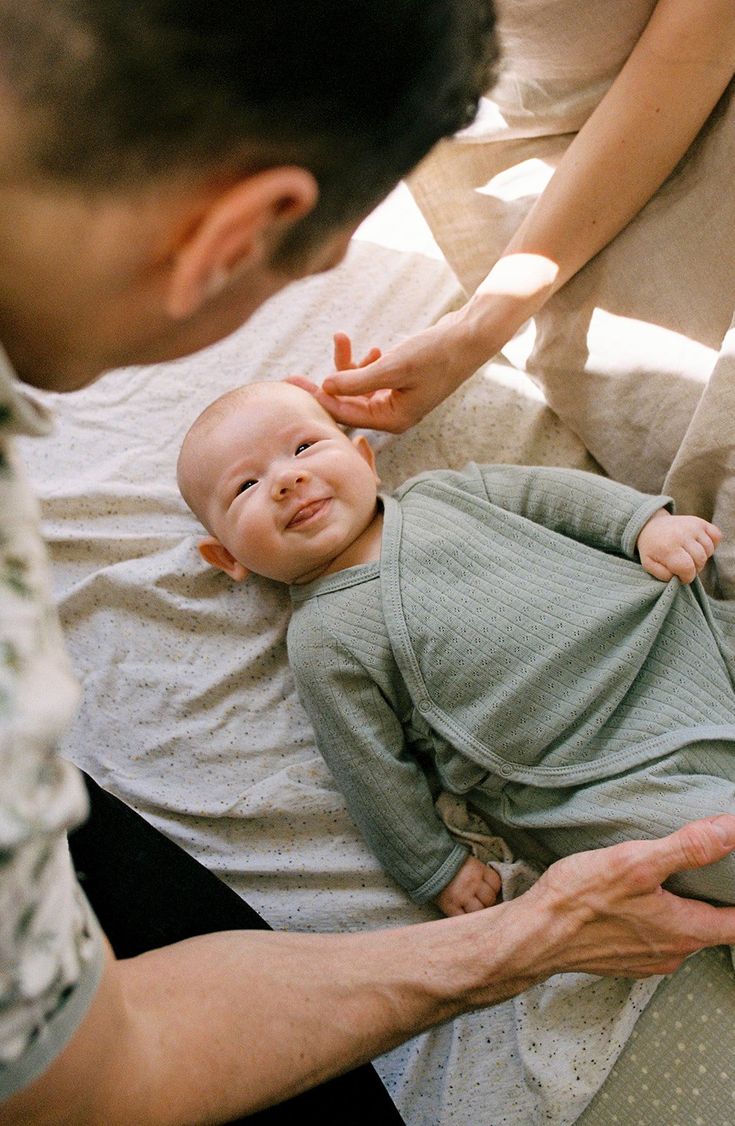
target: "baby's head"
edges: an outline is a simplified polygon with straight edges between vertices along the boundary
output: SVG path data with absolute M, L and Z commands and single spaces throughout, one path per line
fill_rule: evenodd
M 253 572 L 286 583 L 304 583 L 340 567 L 340 558 L 364 534 L 377 514 L 377 479 L 373 450 L 363 435 L 350 439 L 309 393 L 288 383 L 253 383 L 226 393 L 204 410 L 186 434 L 178 460 L 177 475 L 182 496 L 210 534 L 199 546 L 204 559 L 240 582 Z

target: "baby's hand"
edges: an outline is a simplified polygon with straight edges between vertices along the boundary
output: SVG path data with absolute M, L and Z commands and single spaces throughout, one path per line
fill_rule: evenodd
M 640 532 L 636 546 L 644 569 L 659 580 L 667 581 L 675 576 L 685 583 L 690 583 L 702 569 L 707 561 L 713 554 L 721 539 L 721 531 L 717 526 L 695 516 L 673 516 L 664 509 L 660 509 L 649 520 Z
M 501 884 L 500 878 L 496 871 L 476 858 L 470 856 L 450 882 L 436 898 L 435 903 L 446 916 L 454 916 L 481 910 L 495 904 Z

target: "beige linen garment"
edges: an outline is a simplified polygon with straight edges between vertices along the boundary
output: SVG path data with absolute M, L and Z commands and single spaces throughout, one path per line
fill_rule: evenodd
M 717 520 L 726 534 L 717 554 L 717 584 L 723 597 L 735 595 L 735 442 L 735 193 L 732 188 L 735 151 L 735 105 L 728 91 L 688 155 L 630 225 L 568 284 L 503 352 L 542 386 L 547 400 L 610 475 L 640 488 L 674 495 L 679 509 Z M 437 147 L 411 178 L 411 188 L 441 248 L 468 295 L 478 286 L 547 182 L 564 151 L 621 68 L 656 5 L 654 0 L 496 0 L 504 57 L 502 78 L 469 130 Z M 729 952 L 708 950 L 691 959 L 661 987 L 644 1013 L 606 1082 L 578 1121 L 585 1126 L 605 1126 L 634 1121 L 648 1125 L 731 1121 L 734 1094 L 731 1069 L 732 975 Z M 570 1004 L 535 1006 L 533 991 L 518 1000 L 518 1040 L 530 1085 L 540 1092 L 536 1121 L 560 1121 L 550 1070 L 567 1077 L 558 1060 L 545 1061 L 534 1048 L 545 1014 L 558 1034 L 561 1019 L 584 1028 L 577 995 Z
M 685 159 L 627 228 L 567 284 L 536 317 L 533 329 L 507 346 L 505 353 L 540 383 L 551 406 L 573 428 L 607 474 L 643 490 L 671 492 L 681 510 L 717 520 L 726 532 L 734 527 L 733 438 L 735 431 L 735 335 L 729 334 L 735 302 L 735 193 L 731 187 L 735 156 L 735 104 L 727 92 Z M 545 184 L 573 136 L 597 104 L 629 54 L 656 4 L 647 0 L 499 0 L 499 26 L 505 57 L 500 81 L 472 128 L 439 146 L 414 175 L 411 186 L 441 248 L 468 294 L 476 288 Z M 735 547 L 727 538 L 718 554 L 719 591 L 727 598 L 735 593 Z

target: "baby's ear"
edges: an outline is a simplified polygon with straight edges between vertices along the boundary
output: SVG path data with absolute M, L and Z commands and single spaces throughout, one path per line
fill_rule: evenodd
M 220 569 L 227 574 L 236 582 L 243 582 L 251 573 L 241 564 L 233 556 L 216 538 L 210 536 L 199 543 L 199 551 L 205 561 L 216 568 Z
M 372 470 L 378 485 L 381 483 L 377 471 L 375 455 L 373 448 L 367 439 L 364 434 L 358 434 L 351 438 L 353 445 Z

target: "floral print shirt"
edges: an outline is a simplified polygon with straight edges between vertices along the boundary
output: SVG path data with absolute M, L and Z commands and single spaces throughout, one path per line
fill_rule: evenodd
M 78 689 L 62 642 L 59 623 L 49 591 L 45 548 L 40 533 L 38 505 L 26 482 L 13 447 L 13 434 L 42 435 L 51 428 L 50 414 L 23 390 L 5 356 L 0 352 L 0 1100 L 42 1073 L 77 1028 L 98 984 L 102 960 L 101 934 L 73 873 L 65 833 L 84 819 L 87 807 L 85 789 L 77 769 L 58 755 L 57 744 L 77 708 Z

